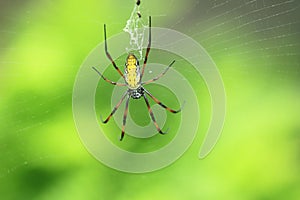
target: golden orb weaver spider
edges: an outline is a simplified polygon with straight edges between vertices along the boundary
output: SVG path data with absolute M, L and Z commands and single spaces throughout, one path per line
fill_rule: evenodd
M 111 62 L 114 67 L 123 78 L 125 82 L 124 84 L 111 81 L 105 77 L 94 67 L 92 67 L 105 81 L 111 84 L 118 86 L 127 86 L 128 89 L 119 101 L 110 114 L 104 121 L 101 119 L 102 123 L 107 123 L 113 115 L 117 110 L 125 98 L 127 97 L 123 119 L 122 131 L 120 139 L 121 142 L 125 134 L 125 128 L 128 111 L 129 100 L 130 98 L 137 99 L 143 97 L 147 106 L 150 116 L 157 130 L 161 134 L 165 134 L 159 127 L 157 123 L 147 97 L 146 94 L 151 98 L 159 105 L 165 109 L 172 113 L 177 113 L 181 111 L 181 107 L 179 110 L 174 110 L 168 107 L 161 102 L 142 86 L 155 81 L 162 77 L 175 62 L 174 59 L 165 70 L 160 74 L 156 77 L 147 81 L 142 82 L 142 78 L 144 73 L 148 58 L 149 53 L 151 48 L 151 15 L 149 18 L 149 37 L 148 44 L 143 64 L 142 71 L 140 71 L 139 61 L 133 53 L 129 53 L 128 57 L 127 57 L 125 66 L 125 70 L 124 75 L 121 71 L 117 66 L 113 59 L 108 51 L 107 45 L 106 32 L 106 26 L 104 23 L 105 54 Z

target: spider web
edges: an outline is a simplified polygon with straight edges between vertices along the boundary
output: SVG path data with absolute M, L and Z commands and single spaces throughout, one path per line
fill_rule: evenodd
M 151 14 L 159 26 L 172 28 L 191 36 L 202 45 L 219 65 L 221 71 L 242 71 L 246 77 L 252 72 L 259 73 L 265 76 L 270 73 L 276 73 L 280 79 L 299 78 L 300 57 L 299 26 L 300 19 L 299 14 L 299 1 L 293 0 L 213 0 L 205 1 L 193 0 L 187 1 L 178 8 L 179 0 L 167 0 L 169 7 L 157 7 Z M 62 109 L 53 109 L 52 105 L 59 103 L 65 104 L 69 102 L 71 94 L 58 89 L 52 98 L 41 99 L 42 104 L 36 105 L 41 110 L 38 115 L 22 105 L 30 105 L 37 96 L 33 95 L 32 98 L 24 98 L 25 92 L 15 102 L 18 106 L 19 110 L 10 110 L 3 112 L 7 107 L 0 98 L 0 120 L 4 121 L 8 116 L 16 116 L 26 113 L 29 118 L 36 119 L 34 123 L 25 125 L 22 121 L 11 121 L 0 128 L 5 134 L 0 134 L 1 144 L 0 142 L 1 159 L 7 161 L 8 165 L 1 165 L 0 172 L 0 178 L 6 176 L 14 171 L 40 159 L 46 159 L 50 156 L 39 152 L 27 159 L 25 151 L 32 148 L 25 141 L 33 136 L 31 132 L 38 132 L 43 126 L 52 122 L 51 116 L 54 116 L 61 112 L 66 112 Z M 137 50 L 142 59 L 142 48 L 144 32 L 137 32 L 137 27 L 146 28 L 143 18 L 139 19 L 136 13 L 140 9 L 135 6 L 125 27 L 124 31 L 129 33 L 131 39 L 128 51 Z M 4 71 L 10 69 L 20 69 L 29 64 L 19 59 L 5 59 L 1 54 L 0 59 L 0 77 L 2 82 L 16 79 L 23 74 L 15 70 L 8 74 Z M 0 52 L 19 51 L 14 46 L 9 44 L 16 35 L 22 35 L 27 38 L 29 34 L 25 34 L 13 26 L 0 26 Z M 8 24 L 18 22 L 24 27 L 30 27 L 31 10 L 25 10 L 20 13 L 18 9 L 12 8 L 13 12 L 7 12 L 1 15 L 2 20 Z M 243 62 L 239 62 L 239 67 L 225 68 L 220 64 L 225 56 L 229 60 L 241 58 Z M 78 26 L 88 23 L 93 23 L 93 26 L 99 26 L 100 22 L 91 17 L 90 19 L 82 19 L 78 21 Z M 75 71 L 71 74 L 60 75 L 60 79 L 74 79 Z M 45 63 L 38 63 L 36 67 L 58 67 L 50 66 Z M 67 66 L 57 66 L 61 69 L 75 67 L 71 64 Z M 120 1 L 120 8 L 129 2 Z M 227 79 L 236 78 L 226 74 Z M 0 85 L 1 96 L 4 86 Z M 19 13 L 24 16 L 20 21 Z M 14 147 L 14 152 L 10 147 L 12 143 Z M 159 0 L 152 3 L 159 5 Z M 41 120 L 39 116 L 45 116 Z
M 136 4 L 135 4 L 130 16 L 130 17 L 127 21 L 126 25 L 123 30 L 125 32 L 129 33 L 130 39 L 130 47 L 125 50 L 128 52 L 137 51 L 139 55 L 139 58 L 137 59 L 142 60 L 143 58 L 143 49 L 144 35 L 146 28 L 146 26 L 142 17 L 139 17 L 138 13 L 140 13 L 140 6 L 139 6 Z
M 299 50 L 300 46 L 299 38 L 300 34 L 299 23 L 299 1 L 291 0 L 212 0 L 210 1 L 193 1 L 193 6 L 185 11 L 186 15 L 182 18 L 178 18 L 172 28 L 178 29 L 193 37 L 204 47 L 217 63 L 226 57 L 232 64 L 236 64 L 235 60 L 242 60 L 242 62 L 238 62 L 239 67 L 234 67 L 230 70 L 235 70 L 242 71 L 246 77 L 250 73 L 259 74 L 265 76 L 276 73 L 281 80 L 288 80 L 291 76 L 295 78 L 299 78 L 300 52 Z M 223 71 L 222 65 L 218 65 Z

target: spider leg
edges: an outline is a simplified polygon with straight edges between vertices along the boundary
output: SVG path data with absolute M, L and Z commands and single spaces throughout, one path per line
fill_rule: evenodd
M 125 107 L 124 115 L 123 116 L 123 120 L 122 131 L 120 141 L 122 141 L 125 134 L 125 128 L 128 111 L 129 100 L 131 98 L 128 96 Z
M 172 61 L 172 63 L 160 74 L 156 77 L 152 79 L 145 82 L 142 82 L 142 85 L 145 85 L 155 81 L 162 77 L 162 76 L 166 74 L 166 73 L 169 69 L 175 62 L 175 61 L 176 60 Z
M 179 110 L 174 110 L 168 107 L 161 102 L 149 92 L 145 89 L 143 90 L 159 105 L 170 112 L 175 113 L 177 113 L 181 111 L 181 107 Z
M 105 77 L 94 67 L 92 67 L 105 81 L 111 84 L 119 86 L 126 86 L 126 84 L 125 84 L 114 82 L 110 80 Z
M 109 53 L 107 47 L 106 31 L 106 26 L 104 23 L 104 30 L 105 44 L 105 49 L 106 55 L 113 65 L 114 67 L 123 78 L 124 78 L 124 75 L 123 74 L 117 66 Z
M 143 94 L 143 96 L 147 105 L 148 110 L 150 114 L 152 120 L 157 130 L 160 134 L 164 134 L 167 132 L 162 132 L 162 131 L 159 127 L 155 119 L 153 112 L 151 108 L 148 100 L 145 94 Z
M 148 58 L 149 53 L 151 48 L 151 16 L 149 16 L 149 37 L 148 44 L 145 57 L 144 60 L 144 62 L 141 74 L 141 79 L 142 79 L 146 65 Z
M 107 123 L 119 107 L 125 98 L 128 93 L 128 91 L 125 92 L 125 93 L 117 104 L 114 108 L 110 114 L 106 119 L 106 120 L 103 121 L 101 116 L 100 115 L 102 123 Z

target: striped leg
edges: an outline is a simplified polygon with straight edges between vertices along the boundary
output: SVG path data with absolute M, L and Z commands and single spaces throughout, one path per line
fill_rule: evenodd
M 125 92 L 125 93 L 117 104 L 114 108 L 111 113 L 106 119 L 106 120 L 103 121 L 101 115 L 100 118 L 101 116 L 101 120 L 103 123 L 107 123 L 119 107 L 125 98 L 128 93 L 128 91 Z
M 159 127 L 155 119 L 153 112 L 151 108 L 148 100 L 145 94 L 143 94 L 143 96 L 147 105 L 148 110 L 150 114 L 152 120 L 157 130 L 160 134 L 165 134 L 165 132 L 162 132 L 162 131 Z
M 161 102 L 149 92 L 146 90 L 144 90 L 156 103 L 167 110 L 172 113 L 177 113 L 181 111 L 181 107 L 179 110 L 175 110 L 171 109 L 165 105 Z
M 129 100 L 131 98 L 128 96 L 126 103 L 124 114 L 123 119 L 122 131 L 120 141 L 122 141 L 125 134 L 125 128 L 128 111 Z
M 142 79 L 146 65 L 148 58 L 149 53 L 151 48 L 151 16 L 149 16 L 149 35 L 148 44 L 145 57 L 144 60 L 144 62 L 141 74 L 141 79 Z
M 105 77 L 94 67 L 92 67 L 105 81 L 111 84 L 119 86 L 126 86 L 126 84 L 125 84 L 114 82 L 110 80 Z
M 162 77 L 164 74 L 165 76 L 165 74 L 169 69 L 175 62 L 175 60 L 173 61 L 172 62 L 161 74 L 156 77 L 152 79 L 142 83 L 142 85 L 145 85 L 155 81 Z
M 106 26 L 104 23 L 104 30 L 105 44 L 105 49 L 106 55 L 113 65 L 114 67 L 123 78 L 124 78 L 124 75 L 123 74 L 117 66 L 109 53 L 107 49 L 107 45 L 106 32 Z

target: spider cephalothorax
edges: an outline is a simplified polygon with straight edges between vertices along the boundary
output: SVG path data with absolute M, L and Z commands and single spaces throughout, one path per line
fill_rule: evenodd
M 129 89 L 128 92 L 130 96 L 134 99 L 138 99 L 144 95 L 144 88 L 141 86 L 136 89 Z
M 111 62 L 114 67 L 118 72 L 124 79 L 125 83 L 120 83 L 114 82 L 110 80 L 105 77 L 94 67 L 93 68 L 105 81 L 118 86 L 126 86 L 128 89 L 114 108 L 110 114 L 102 123 L 107 123 L 119 107 L 125 98 L 127 98 L 125 108 L 123 119 L 123 123 L 121 136 L 120 140 L 122 140 L 125 134 L 125 126 L 127 117 L 129 101 L 130 97 L 134 99 L 138 99 L 143 97 L 147 106 L 150 116 L 156 128 L 159 133 L 164 134 L 158 125 L 156 121 L 148 100 L 147 95 L 151 98 L 158 104 L 162 107 L 169 111 L 173 113 L 178 113 L 182 109 L 176 110 L 171 109 L 165 105 L 161 102 L 142 86 L 155 81 L 156 81 L 166 73 L 170 67 L 174 64 L 175 60 L 164 70 L 161 74 L 154 78 L 145 82 L 142 82 L 142 79 L 151 47 L 151 17 L 149 17 L 149 40 L 143 65 L 142 70 L 140 68 L 139 61 L 133 53 L 129 53 L 129 54 L 126 60 L 125 66 L 125 70 L 124 75 L 120 70 L 112 58 L 107 49 L 106 32 L 106 25 L 104 25 L 105 48 L 105 52 L 108 58 Z

